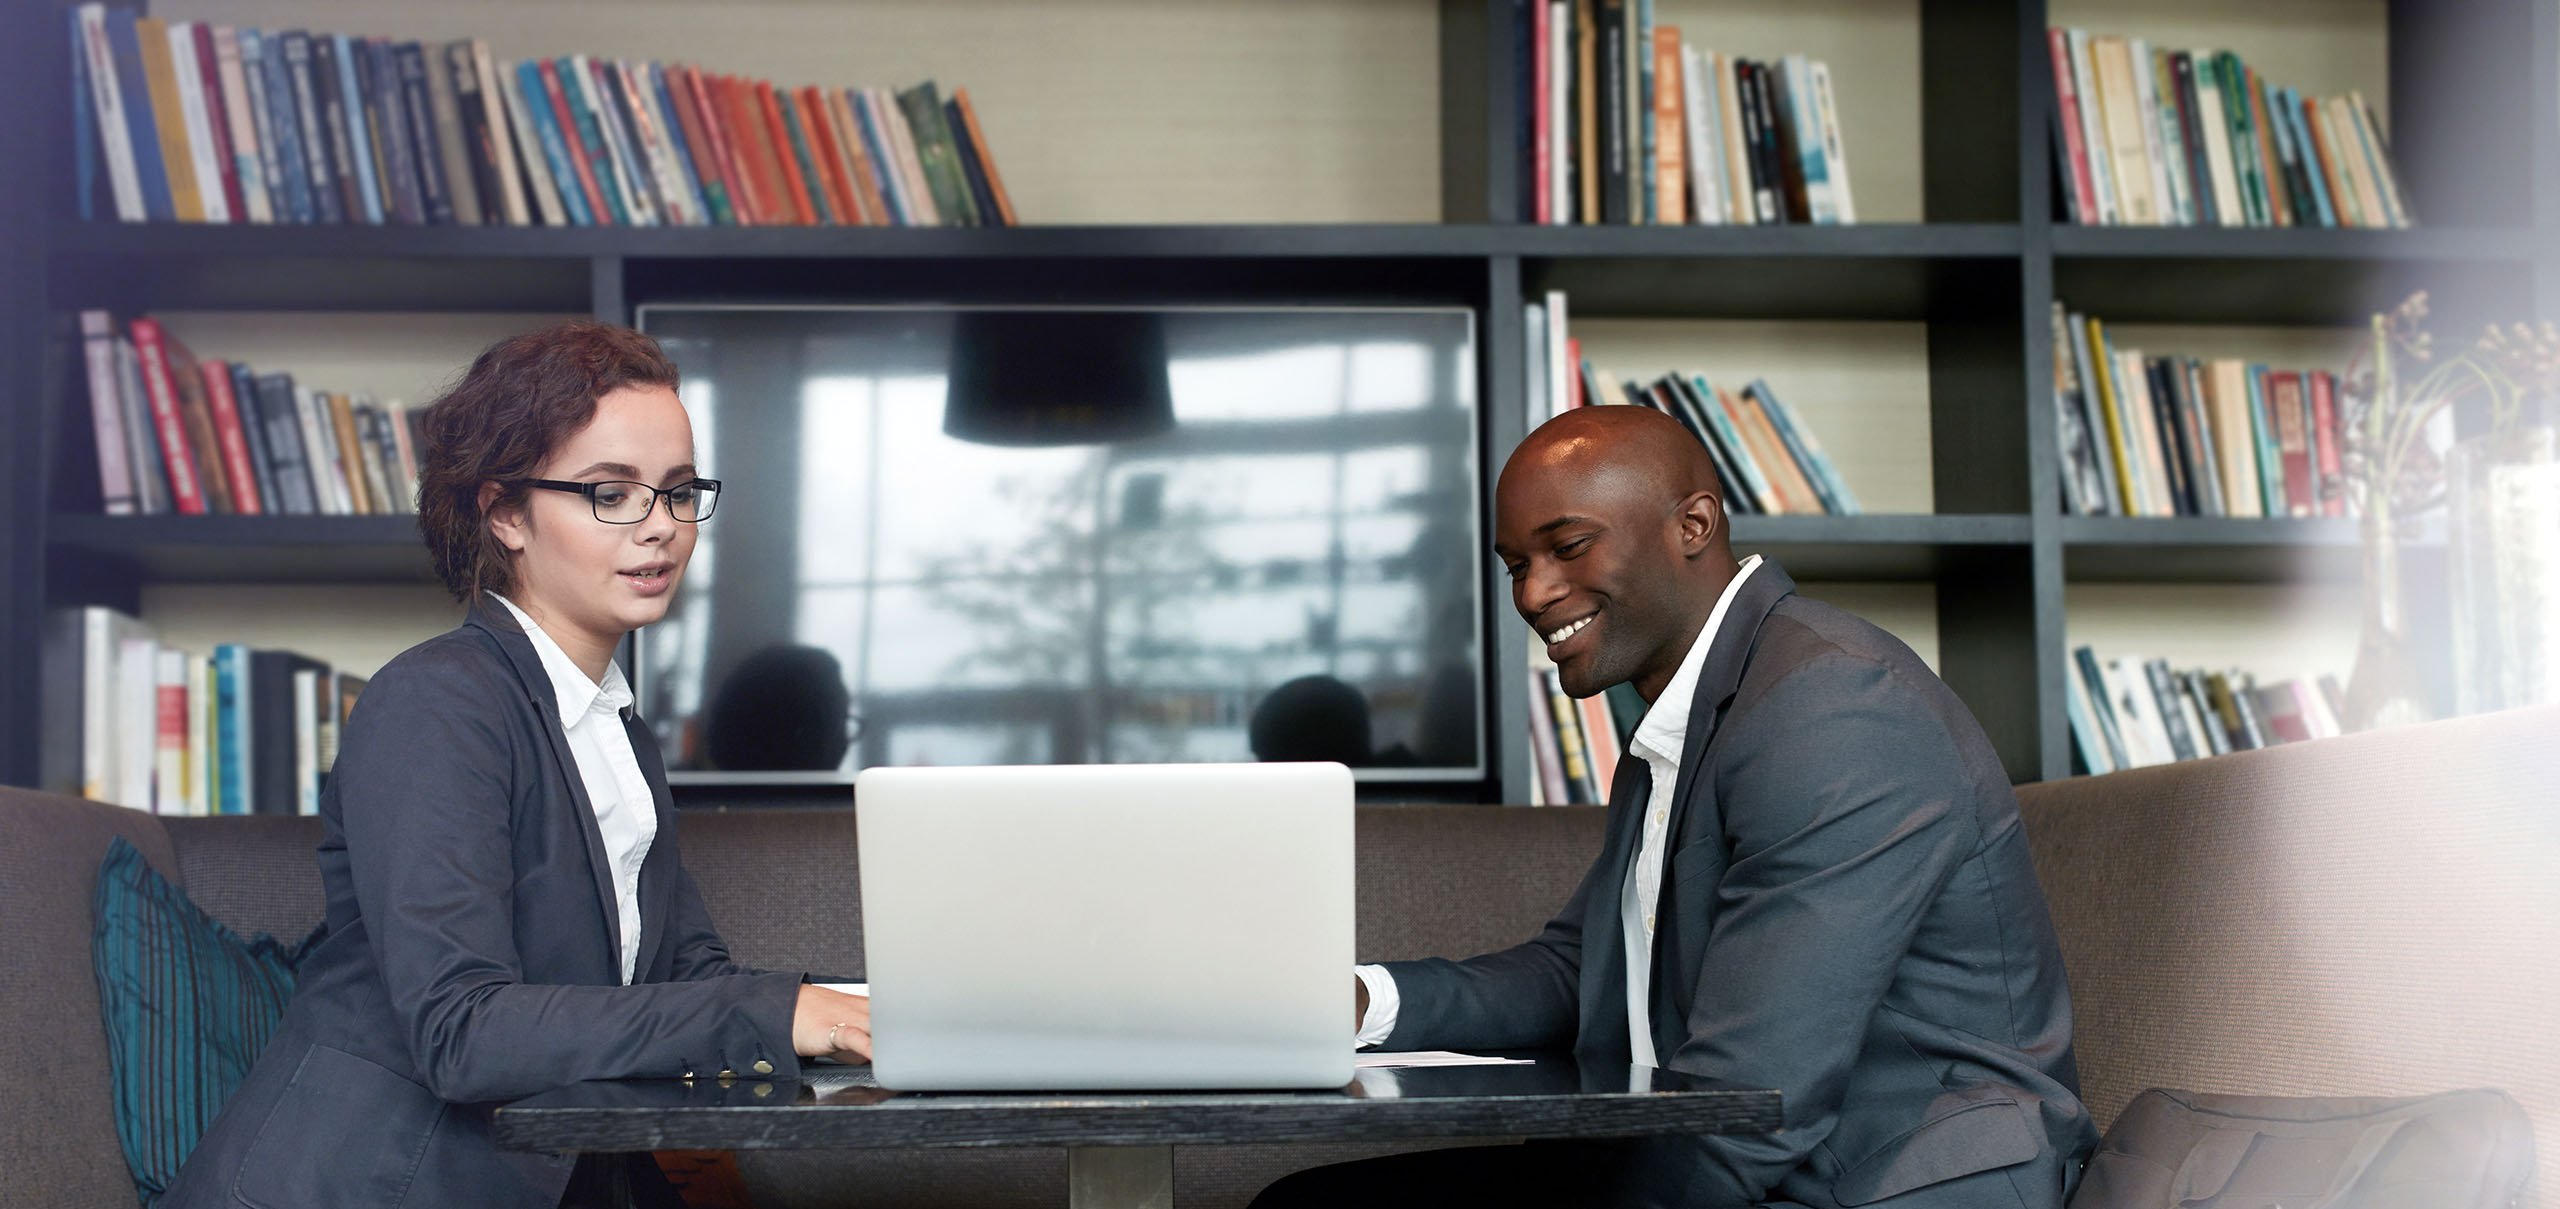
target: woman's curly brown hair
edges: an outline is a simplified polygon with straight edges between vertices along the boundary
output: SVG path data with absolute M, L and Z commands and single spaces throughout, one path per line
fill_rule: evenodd
M 485 590 L 504 594 L 514 587 L 510 553 L 490 530 L 488 515 L 521 504 L 527 493 L 522 481 L 535 476 L 557 446 L 592 420 L 599 398 L 627 385 L 675 387 L 679 371 L 653 338 L 629 328 L 580 320 L 509 338 L 482 352 L 461 379 L 426 408 L 418 488 L 418 523 L 439 578 L 458 600 L 469 603 Z M 481 487 L 493 481 L 501 486 L 487 508 L 480 506 Z

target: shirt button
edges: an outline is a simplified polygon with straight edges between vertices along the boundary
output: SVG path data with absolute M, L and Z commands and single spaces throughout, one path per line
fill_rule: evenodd
M 768 1060 L 757 1060 L 752 1067 L 753 1072 L 760 1075 L 768 1075 L 773 1073 L 774 1067 Z
M 1648 934 L 1651 934 L 1655 929 L 1655 916 L 1649 913 L 1645 919 L 1645 927 Z

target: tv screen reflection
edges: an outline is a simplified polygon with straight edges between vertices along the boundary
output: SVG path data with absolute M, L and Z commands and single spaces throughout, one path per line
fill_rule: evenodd
M 678 361 L 702 465 L 726 484 L 671 615 L 639 636 L 634 677 L 673 771 L 842 778 L 871 765 L 1340 760 L 1370 779 L 1472 779 L 1483 772 L 1482 576 L 1472 318 L 1464 309 L 989 311 L 983 309 L 647 307 L 640 319 Z

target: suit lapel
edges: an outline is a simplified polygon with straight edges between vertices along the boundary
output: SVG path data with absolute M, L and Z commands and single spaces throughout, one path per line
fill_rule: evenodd
M 587 854 L 610 945 L 609 967 L 618 977 L 622 942 L 619 905 L 593 804 L 559 719 L 558 702 L 548 674 L 531 643 L 505 609 L 475 599 L 466 622 L 489 632 L 513 666 L 538 716 L 538 726 L 548 744 L 556 770 L 566 784 Z
M 1630 1052 L 1626 998 L 1627 960 L 1622 899 L 1640 833 L 1650 782 L 1650 769 L 1630 751 L 1615 771 L 1606 827 L 1606 843 L 1595 869 L 1596 881 L 1586 909 L 1582 941 L 1578 1051 L 1623 1057 Z
M 1682 816 L 1699 791 L 1705 751 L 1725 706 L 1736 693 L 1761 625 L 1780 600 L 1794 592 L 1795 585 L 1774 560 L 1765 558 L 1738 589 L 1719 625 L 1701 671 L 1684 740 L 1667 835 L 1679 836 Z
M 656 836 L 643 863 L 639 884 L 641 937 L 634 978 L 639 982 L 651 968 L 656 954 L 663 944 L 671 891 L 664 871 L 674 849 L 674 817 L 670 791 L 667 787 L 662 755 L 653 736 L 634 710 L 626 712 L 624 723 L 639 768 L 652 793 L 657 827 Z

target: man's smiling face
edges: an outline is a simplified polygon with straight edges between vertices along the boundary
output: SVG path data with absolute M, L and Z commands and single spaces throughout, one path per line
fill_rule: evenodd
M 1643 459 L 1618 456 L 1614 442 L 1598 434 L 1556 433 L 1525 443 L 1503 470 L 1496 493 L 1496 551 L 1510 573 L 1514 605 L 1558 665 L 1562 687 L 1572 697 L 1588 697 L 1631 680 L 1651 700 L 1668 681 L 1697 632 L 1695 596 L 1683 574 L 1696 524 L 1684 509 L 1685 493 L 1665 486 Z

